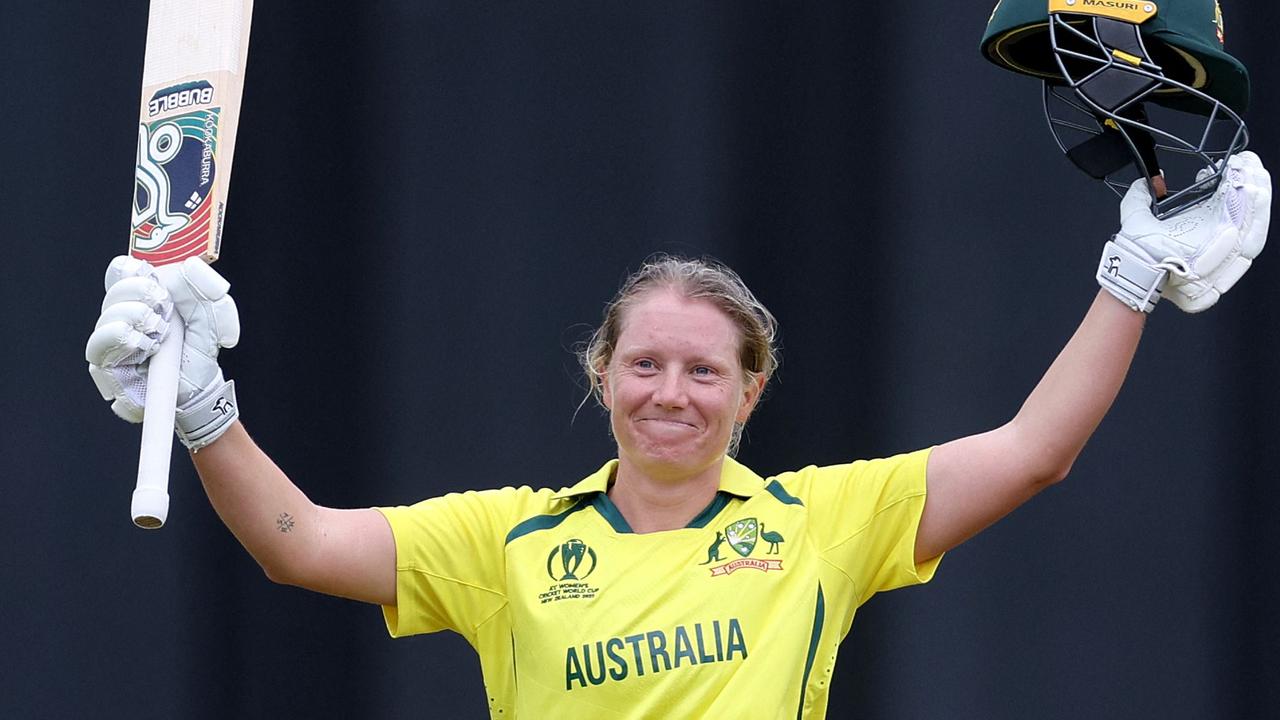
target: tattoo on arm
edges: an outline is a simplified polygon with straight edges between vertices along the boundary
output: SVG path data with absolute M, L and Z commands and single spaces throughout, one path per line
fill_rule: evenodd
M 278 530 L 283 533 L 289 533 L 295 527 L 295 522 L 293 518 L 289 513 L 286 512 L 279 515 L 276 522 Z

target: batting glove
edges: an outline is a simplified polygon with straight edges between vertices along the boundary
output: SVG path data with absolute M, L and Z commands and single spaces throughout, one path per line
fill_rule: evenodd
M 238 342 L 240 329 L 237 307 L 228 292 L 230 284 L 198 257 L 159 271 L 147 263 L 125 255 L 111 261 L 105 276 L 106 293 L 100 317 L 85 347 L 89 373 L 104 400 L 112 401 L 111 409 L 119 416 L 136 424 L 144 418 L 148 362 L 172 324 L 174 311 L 186 326 L 179 379 L 175 423 L 178 436 L 187 447 L 198 450 L 219 437 L 238 416 L 233 383 L 225 380 L 216 359 L 220 348 L 231 348 Z
M 1147 181 L 1136 180 L 1121 201 L 1121 230 L 1105 246 L 1096 276 L 1101 286 L 1131 308 L 1149 313 L 1162 295 L 1189 314 L 1208 309 L 1241 278 L 1264 247 L 1269 223 L 1271 192 L 1270 177 L 1256 154 L 1247 151 L 1231 156 L 1217 190 L 1205 200 L 1172 217 L 1157 221 L 1150 212 L 1151 198 Z

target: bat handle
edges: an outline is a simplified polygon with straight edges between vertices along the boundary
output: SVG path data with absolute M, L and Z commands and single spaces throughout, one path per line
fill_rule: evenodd
M 147 529 L 158 529 L 165 524 L 169 506 L 168 481 L 173 441 L 178 381 L 185 327 L 175 311 L 169 330 L 157 351 L 149 361 L 145 407 L 136 487 L 132 495 L 131 515 L 136 526 Z

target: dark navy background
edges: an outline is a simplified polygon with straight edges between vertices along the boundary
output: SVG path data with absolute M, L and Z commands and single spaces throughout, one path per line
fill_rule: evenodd
M 241 346 L 223 355 L 250 432 L 315 501 L 335 507 L 401 503 L 463 488 L 571 484 L 612 454 L 602 414 L 590 405 L 574 416 L 584 388 L 571 355 L 626 272 L 655 250 L 714 255 L 736 267 L 782 322 L 784 365 L 748 430 L 740 457 L 762 473 L 903 451 L 991 428 L 1011 417 L 1092 302 L 1099 247 L 1117 225 L 1117 199 L 1067 165 L 1044 128 L 1037 83 L 993 68 L 977 54 L 989 3 L 418 2 L 258 3 L 221 270 L 232 282 L 244 322 Z M 125 250 L 146 2 L 8 4 L 1 13 L 0 226 L 6 251 L 0 288 L 0 337 L 5 338 L 0 447 L 3 478 L 0 713 L 6 717 L 483 717 L 485 706 L 477 658 L 456 634 L 388 640 L 378 609 L 271 584 L 211 512 L 188 462 L 176 455 L 169 525 L 156 533 L 134 529 L 127 516 L 139 434 L 100 403 L 81 359 L 109 257 Z M 1272 248 L 1220 306 L 1194 317 L 1162 304 L 1152 317 L 1125 390 L 1067 480 L 947 557 L 934 584 L 881 596 L 863 608 L 841 653 L 831 718 L 1240 718 L 1270 715 L 1280 698 L 1278 486 L 1280 250 Z M 1273 61 L 1274 3 L 1226 1 L 1227 47 L 1252 66 L 1256 103 L 1247 116 L 1263 160 L 1280 168 L 1280 67 Z

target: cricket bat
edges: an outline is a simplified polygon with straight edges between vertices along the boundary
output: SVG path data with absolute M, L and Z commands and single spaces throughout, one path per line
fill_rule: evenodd
M 247 53 L 253 0 L 151 0 L 143 74 L 129 254 L 155 265 L 162 277 L 175 273 L 183 260 L 196 255 L 211 263 L 219 257 Z M 175 409 L 184 328 L 175 311 L 169 333 L 150 360 L 136 490 L 132 495 L 131 512 L 135 525 L 154 530 L 166 522 L 169 504 L 168 479 L 173 440 Z

